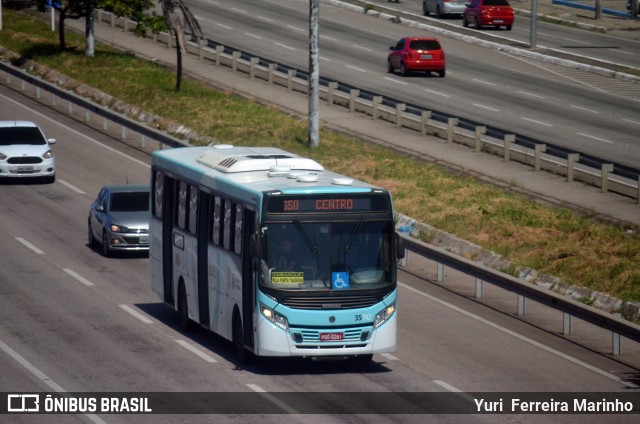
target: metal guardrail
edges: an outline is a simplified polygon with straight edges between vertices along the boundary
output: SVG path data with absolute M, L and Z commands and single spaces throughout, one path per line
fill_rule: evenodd
M 540 288 L 519 279 L 492 269 L 484 265 L 450 253 L 442 249 L 425 243 L 404 234 L 399 234 L 405 249 L 438 263 L 438 281 L 444 284 L 444 266 L 448 266 L 473 277 L 480 281 L 489 283 L 518 295 L 518 315 L 524 315 L 524 299 L 530 299 L 565 313 L 565 334 L 570 334 L 570 317 L 576 317 L 601 328 L 612 332 L 612 350 L 614 355 L 620 354 L 620 336 L 640 343 L 640 326 L 548 290 Z M 159 143 L 159 149 L 164 146 L 177 147 L 184 147 L 188 144 L 153 128 L 146 124 L 139 123 L 131 119 L 124 114 L 113 111 L 84 98 L 68 90 L 59 88 L 53 84 L 31 75 L 26 72 L 7 63 L 0 62 L 0 74 L 4 73 L 4 82 L 8 87 L 12 82 L 12 78 L 19 78 L 20 91 L 25 92 L 30 85 L 36 99 L 42 100 L 41 91 L 49 92 L 52 106 L 57 106 L 57 98 L 67 102 L 67 113 L 72 114 L 74 105 L 84 111 L 84 120 L 89 122 L 90 114 L 95 114 L 103 119 L 103 130 L 107 130 L 109 123 L 116 123 L 121 128 L 121 138 L 126 139 L 128 129 L 140 135 L 141 145 L 146 145 L 147 138 Z M 307 84 L 294 78 L 289 71 L 285 78 L 290 89 L 294 84 Z M 225 58 L 234 63 L 230 66 L 238 67 L 238 54 Z M 268 80 L 273 81 L 275 68 L 270 66 Z M 350 107 L 355 108 L 353 94 L 350 98 Z M 223 57 L 217 54 L 216 63 L 222 63 Z M 247 70 L 255 77 L 256 69 Z M 330 89 L 326 94 L 330 97 L 334 95 Z M 253 61 L 245 66 L 256 66 Z M 375 115 L 375 101 L 373 105 Z
M 620 335 L 621 336 L 640 343 L 640 326 L 628 321 L 549 290 L 541 288 L 517 278 L 495 270 L 484 265 L 451 253 L 441 248 L 423 242 L 405 234 L 399 233 L 399 237 L 404 245 L 405 250 L 416 253 L 421 256 L 434 261 L 438 264 L 438 282 L 444 284 L 444 267 L 447 266 L 477 279 L 477 282 L 486 282 L 518 295 L 518 315 L 524 315 L 525 307 L 524 303 L 525 299 L 530 299 L 543 305 L 560 311 L 564 314 L 563 327 L 565 336 L 571 333 L 571 317 L 575 317 L 591 324 L 612 332 L 612 354 L 619 355 L 621 347 Z

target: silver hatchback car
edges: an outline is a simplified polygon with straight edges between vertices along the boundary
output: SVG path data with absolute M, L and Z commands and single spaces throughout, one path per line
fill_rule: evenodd
M 114 251 L 149 251 L 149 227 L 150 187 L 146 185 L 110 185 L 102 187 L 97 196 L 90 206 L 88 220 L 88 241 L 90 247 L 100 247 L 103 255 L 107 257 L 111 256 Z
M 427 16 L 430 14 L 435 14 L 437 18 L 442 18 L 444 16 L 457 15 L 459 18 L 464 12 L 466 3 L 468 3 L 468 0 L 423 0 L 423 15 Z

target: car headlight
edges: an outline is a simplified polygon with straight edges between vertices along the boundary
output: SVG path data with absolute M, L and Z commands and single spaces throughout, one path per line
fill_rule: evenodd
M 45 159 L 51 159 L 53 157 L 53 153 L 51 149 L 48 150 L 41 156 Z
M 273 323 L 277 326 L 285 331 L 288 331 L 288 323 L 287 319 L 283 316 L 275 312 L 269 308 L 261 304 L 260 305 L 260 310 L 262 315 Z
M 122 233 L 126 233 L 128 230 L 128 228 L 124 226 L 116 225 L 112 225 L 111 224 L 110 229 L 113 232 Z
M 387 321 L 395 312 L 396 307 L 395 303 L 387 307 L 382 311 L 377 314 L 374 321 L 374 328 L 378 328 L 379 327 Z
M 2 153 L 0 153 L 0 160 L 4 160 L 8 157 Z

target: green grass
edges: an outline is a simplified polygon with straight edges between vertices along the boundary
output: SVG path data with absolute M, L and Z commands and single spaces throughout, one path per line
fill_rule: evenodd
M 322 128 L 319 148 L 308 149 L 308 129 L 305 121 L 279 112 L 276 108 L 243 99 L 231 93 L 220 93 L 197 81 L 183 80 L 181 92 L 175 93 L 175 74 L 161 66 L 97 44 L 95 58 L 84 57 L 84 38 L 71 34 L 67 35 L 68 51 L 58 51 L 58 39 L 45 22 L 34 21 L 21 14 L 6 9 L 0 38 L 0 46 L 53 69 L 151 113 L 179 123 L 204 135 L 232 144 L 273 146 L 314 158 L 328 168 L 392 190 L 397 211 L 503 255 L 517 264 L 560 277 L 563 282 L 607 293 L 629 301 L 640 301 L 640 237 L 637 229 L 627 225 L 614 225 L 564 209 L 553 207 L 448 170 L 398 154 L 388 149 Z

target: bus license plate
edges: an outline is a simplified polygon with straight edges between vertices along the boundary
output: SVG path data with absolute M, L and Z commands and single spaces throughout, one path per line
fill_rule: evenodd
M 320 336 L 320 341 L 338 341 L 343 340 L 343 333 L 337 332 L 333 333 L 321 333 Z

